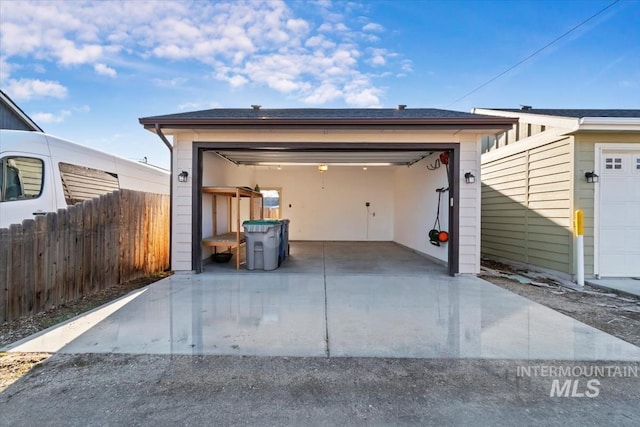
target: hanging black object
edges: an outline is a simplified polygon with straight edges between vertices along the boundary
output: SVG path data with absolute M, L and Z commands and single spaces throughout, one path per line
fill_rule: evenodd
M 448 191 L 448 188 L 437 188 L 436 191 L 438 194 L 438 202 L 436 218 L 434 224 L 433 229 L 430 230 L 428 234 L 429 235 L 430 243 L 436 246 L 440 246 L 440 242 L 441 243 L 448 241 L 448 232 L 439 230 L 441 226 L 440 224 L 439 217 L 441 197 L 442 193 Z

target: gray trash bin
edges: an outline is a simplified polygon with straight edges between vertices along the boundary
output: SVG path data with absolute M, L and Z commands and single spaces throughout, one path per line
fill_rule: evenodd
M 281 221 L 283 230 L 281 234 L 282 234 L 284 242 L 283 243 L 284 253 L 284 257 L 289 256 L 290 252 L 289 245 L 289 226 L 290 220 L 288 219 L 283 219 L 279 221 Z
M 278 267 L 279 249 L 279 240 L 281 224 L 277 221 L 271 220 L 254 220 L 243 222 L 244 233 L 246 240 L 247 270 L 273 270 Z

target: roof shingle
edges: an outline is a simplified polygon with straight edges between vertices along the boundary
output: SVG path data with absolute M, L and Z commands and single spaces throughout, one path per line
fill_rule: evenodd
M 543 109 L 529 108 L 515 109 L 495 108 L 492 110 L 518 113 L 544 115 L 576 118 L 593 117 L 640 118 L 640 110 L 636 109 Z
M 376 119 L 449 119 L 491 117 L 456 111 L 426 108 L 386 109 L 369 108 L 357 109 L 328 109 L 306 108 L 278 109 L 251 109 L 214 109 L 148 117 L 142 118 L 141 121 L 164 120 L 255 120 L 282 119 L 297 120 L 343 120 Z

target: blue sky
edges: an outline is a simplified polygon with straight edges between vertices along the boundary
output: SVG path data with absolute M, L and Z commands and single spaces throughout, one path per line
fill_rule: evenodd
M 255 103 L 267 108 L 313 108 L 394 107 L 398 104 L 467 111 L 474 107 L 517 108 L 521 103 L 539 108 L 640 108 L 640 0 L 622 0 L 537 55 L 471 95 L 464 96 L 519 62 L 612 3 L 606 1 L 400 1 L 166 1 L 26 1 L 4 0 L 0 2 L 0 87 L 48 133 L 134 159 L 148 158 L 150 163 L 168 167 L 169 152 L 157 137 L 142 129 L 137 118 L 212 108 L 246 108 Z

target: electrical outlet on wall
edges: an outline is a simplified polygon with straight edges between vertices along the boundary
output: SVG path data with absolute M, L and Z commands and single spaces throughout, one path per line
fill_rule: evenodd
M 368 207 L 370 206 L 370 202 L 365 202 L 365 206 Z

